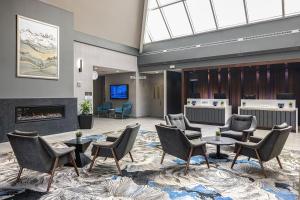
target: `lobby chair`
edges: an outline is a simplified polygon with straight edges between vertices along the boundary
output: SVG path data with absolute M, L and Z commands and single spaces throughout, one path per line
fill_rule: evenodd
M 251 158 L 257 159 L 260 163 L 261 169 L 265 177 L 267 177 L 266 173 L 264 169 L 263 162 L 266 162 L 274 158 L 276 158 L 280 168 L 282 169 L 282 165 L 280 161 L 279 156 L 280 155 L 283 148 L 291 131 L 292 127 L 287 125 L 285 122 L 284 124 L 276 126 L 271 130 L 269 134 L 262 139 L 255 137 L 251 137 L 249 138 L 249 142 L 237 142 L 236 145 L 237 149 L 238 149 L 235 157 L 232 163 L 231 167 L 232 169 L 239 155 L 243 155 L 249 157 L 248 161 Z
M 165 120 L 167 125 L 175 126 L 176 127 L 182 131 L 186 135 L 188 139 L 193 139 L 202 138 L 201 128 L 193 126 L 191 124 L 187 118 L 181 113 L 179 114 L 169 114 L 165 116 Z
M 247 115 L 240 115 L 234 114 L 228 119 L 225 125 L 226 126 L 220 127 L 221 136 L 223 137 L 227 137 L 235 139 L 239 141 L 247 141 L 250 136 L 253 136 L 253 134 L 256 129 L 257 125 L 257 121 L 255 116 Z
M 90 166 L 89 171 L 91 171 L 94 165 L 95 161 L 97 157 L 101 157 L 108 158 L 114 158 L 119 174 L 122 175 L 122 172 L 119 165 L 119 161 L 125 156 L 126 156 L 128 153 L 130 157 L 132 162 L 134 162 L 131 152 L 132 149 L 139 130 L 140 128 L 140 124 L 136 124 L 134 125 L 129 125 L 118 138 L 109 137 L 108 136 L 107 141 L 101 142 L 97 142 L 93 144 L 92 153 L 93 158 L 91 163 Z
M 16 181 L 16 183 L 19 182 L 24 168 L 44 173 L 50 173 L 50 178 L 48 182 L 47 192 L 49 192 L 56 169 L 60 166 L 62 166 L 70 162 L 73 164 L 76 173 L 79 177 L 79 173 L 74 159 L 74 147 L 60 148 L 53 148 L 41 137 L 35 132 L 24 132 L 17 131 L 7 134 L 8 138 L 20 168 Z
M 107 117 L 110 108 L 111 110 L 112 108 L 112 102 L 104 102 L 104 103 L 97 107 L 97 113 L 99 118 L 100 116 L 101 115 L 106 115 Z
M 193 156 L 200 155 L 204 156 L 207 166 L 209 169 L 209 165 L 208 160 L 206 154 L 206 142 L 199 139 L 189 140 L 184 133 L 180 129 L 166 125 L 156 125 L 156 128 L 159 138 L 163 150 L 163 154 L 161 160 L 161 164 L 162 164 L 166 153 L 168 154 L 186 161 L 186 165 L 184 173 L 186 175 L 188 171 L 191 157 Z
M 123 103 L 121 107 L 119 107 L 115 108 L 115 113 L 116 117 L 121 117 L 123 119 L 125 117 L 129 117 L 132 111 L 132 103 L 130 102 L 127 102 Z

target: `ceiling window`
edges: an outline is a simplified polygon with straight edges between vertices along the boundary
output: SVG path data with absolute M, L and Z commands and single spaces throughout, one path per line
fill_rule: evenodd
M 217 29 L 216 28 L 216 24 L 215 23 L 213 14 L 209 0 L 186 0 L 186 3 L 189 16 L 190 14 L 192 24 L 195 31 L 197 33 L 213 30 Z
M 151 43 L 151 40 L 149 35 L 147 31 L 144 35 L 144 43 L 146 44 L 147 43 Z
M 183 2 L 179 2 L 179 3 L 174 4 L 162 8 L 164 14 L 166 18 L 167 23 L 169 26 L 171 33 L 173 37 L 177 37 L 187 35 L 189 35 L 193 33 L 191 27 Z
M 300 0 L 285 0 L 285 12 L 286 16 L 298 14 L 300 14 Z
M 266 20 L 276 18 L 282 17 L 282 1 L 280 0 L 246 0 L 247 7 L 249 18 L 249 22 L 253 22 Z
M 156 0 L 148 0 L 148 9 L 154 9 L 158 7 Z
M 158 1 L 160 5 L 160 6 L 169 5 L 167 4 L 172 4 L 172 3 L 180 1 L 181 0 L 158 0 Z
M 152 41 L 157 41 L 161 40 L 170 39 L 170 36 L 164 21 L 162 17 L 161 13 L 159 9 L 157 9 L 149 11 L 147 19 L 147 28 L 149 31 L 150 36 L 151 34 Z
M 239 25 L 246 24 L 246 19 L 244 5 L 243 0 L 213 0 L 213 4 L 215 9 L 217 20 L 219 27 L 219 28 L 223 28 L 233 26 Z M 266 0 L 262 0 L 260 1 L 264 1 Z

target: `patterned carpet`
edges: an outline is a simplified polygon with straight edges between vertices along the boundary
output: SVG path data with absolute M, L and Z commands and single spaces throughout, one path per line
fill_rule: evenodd
M 28 200 L 33 199 L 51 200 L 66 199 L 139 199 L 145 200 L 146 199 L 206 199 L 227 200 L 236 199 L 270 199 L 291 200 L 298 199 L 300 155 L 300 151 L 289 151 L 285 150 L 282 152 L 281 159 L 284 169 L 281 171 L 275 159 L 266 163 L 265 166 L 268 178 L 262 176 L 258 162 L 254 160 L 248 161 L 246 157 L 240 156 L 233 170 L 229 168 L 234 155 L 232 152 L 233 147 L 226 147 L 222 148 L 222 152 L 230 155 L 228 159 L 220 160 L 209 159 L 211 168 L 208 169 L 202 156 L 196 156 L 192 158 L 190 169 L 188 175 L 184 176 L 184 172 L 185 162 L 172 156 L 166 155 L 164 164 L 160 166 L 160 161 L 162 152 L 160 148 L 159 141 L 156 133 L 148 131 L 140 131 L 137 138 L 134 148 L 132 152 L 135 162 L 131 163 L 129 155 L 119 162 L 124 175 L 122 177 L 117 175 L 117 170 L 113 159 L 107 159 L 104 163 L 103 158 L 98 158 L 95 166 L 92 172 L 87 171 L 87 166 L 80 170 L 80 177 L 77 177 L 72 167 L 65 167 L 58 169 L 55 175 L 50 193 L 45 193 L 49 175 L 26 170 L 22 174 L 21 182 L 14 186 L 12 184 L 16 177 L 18 170 L 18 166 L 12 153 L 0 155 L 0 199 L 24 199 Z M 104 136 L 95 135 L 88 137 L 96 140 L 104 140 Z M 215 152 L 215 146 L 207 145 L 208 152 Z M 53 145 L 60 148 L 63 144 L 55 144 Z

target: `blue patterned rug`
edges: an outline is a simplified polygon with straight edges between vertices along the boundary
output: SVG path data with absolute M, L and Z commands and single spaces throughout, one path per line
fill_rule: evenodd
M 80 170 L 80 177 L 76 176 L 73 168 L 68 167 L 64 167 L 58 170 L 55 175 L 52 187 L 49 193 L 45 193 L 46 188 L 49 175 L 27 170 L 24 170 L 21 180 L 16 186 L 12 186 L 12 183 L 15 179 L 18 171 L 18 167 L 13 153 L 0 155 L 0 199 L 48 199 L 118 199 L 169 199 L 173 200 L 190 199 L 213 199 L 220 200 L 243 199 L 261 199 L 298 200 L 300 155 L 300 151 L 284 150 L 280 156 L 284 169 L 280 169 L 275 159 L 264 164 L 269 178 L 264 178 L 261 173 L 259 163 L 255 160 L 248 161 L 247 157 L 240 156 L 234 169 L 229 169 L 234 156 L 233 147 L 223 147 L 222 151 L 230 155 L 228 159 L 221 160 L 209 159 L 211 168 L 208 169 L 202 156 L 196 156 L 192 157 L 189 173 L 185 177 L 184 173 L 185 161 L 166 155 L 163 165 L 159 165 L 162 153 L 159 141 L 156 133 L 148 131 L 140 131 L 137 138 L 134 148 L 132 152 L 135 162 L 131 162 L 128 155 L 120 161 L 121 168 L 124 175 L 118 177 L 116 167 L 113 159 L 108 159 L 104 162 L 102 158 L 98 158 L 92 172 L 87 171 L 88 166 Z M 105 140 L 106 136 L 102 135 L 93 135 L 86 137 L 98 141 Z M 208 153 L 216 151 L 215 146 L 207 145 Z M 63 147 L 63 144 L 53 144 L 57 147 Z

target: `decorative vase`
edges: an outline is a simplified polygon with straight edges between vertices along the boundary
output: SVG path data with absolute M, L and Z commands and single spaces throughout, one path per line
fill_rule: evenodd
M 76 137 L 76 142 L 79 143 L 81 142 L 81 137 Z
M 220 141 L 221 137 L 222 136 L 216 136 L 216 141 Z

